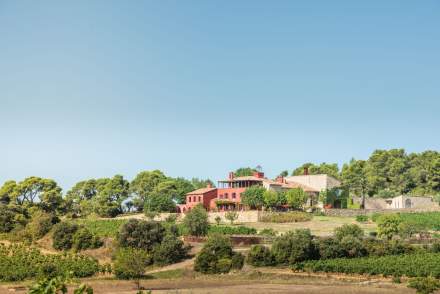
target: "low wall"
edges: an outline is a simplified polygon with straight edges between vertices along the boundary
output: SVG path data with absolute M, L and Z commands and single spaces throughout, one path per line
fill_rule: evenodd
M 238 215 L 238 219 L 233 222 L 237 223 L 258 222 L 259 218 L 260 211 L 252 210 L 248 211 L 237 211 Z M 229 223 L 229 221 L 225 217 L 226 212 L 210 212 L 208 213 L 209 217 L 209 222 L 213 223 L 217 222 L 215 220 L 218 215 L 221 219 L 221 222 L 225 223 Z
M 412 208 L 390 209 L 323 209 L 323 213 L 328 216 L 354 217 L 360 215 L 368 215 L 374 213 L 399 213 L 397 212 L 406 213 L 429 212 L 440 211 L 440 207 L 433 207 L 429 208 Z

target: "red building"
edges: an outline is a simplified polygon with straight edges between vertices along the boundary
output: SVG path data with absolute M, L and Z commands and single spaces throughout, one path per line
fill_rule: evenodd
M 216 209 L 221 210 L 239 210 L 243 209 L 241 202 L 241 194 L 249 187 L 256 185 L 262 186 L 264 181 L 266 181 L 262 172 L 254 172 L 253 176 L 235 177 L 234 173 L 230 172 L 227 180 L 222 180 L 218 182 L 218 188 L 213 188 L 209 186 L 205 188 L 198 189 L 187 194 L 186 199 L 186 204 L 178 205 L 179 212 L 186 212 L 190 210 L 198 204 L 202 204 L 207 210 L 212 210 Z

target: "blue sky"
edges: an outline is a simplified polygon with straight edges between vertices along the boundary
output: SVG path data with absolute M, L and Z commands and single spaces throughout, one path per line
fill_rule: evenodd
M 119 1 L 0 1 L 0 128 L 2 136 L 0 143 L 0 182 L 10 179 L 20 180 L 31 175 L 54 178 L 66 189 L 79 180 L 123 174 L 130 180 L 141 170 L 161 169 L 171 176 L 211 178 L 215 180 L 226 176 L 228 171 L 239 167 L 260 165 L 270 177 L 285 169 L 291 170 L 304 162 L 347 162 L 351 157 L 366 158 L 375 149 L 404 148 L 409 152 L 440 149 L 440 1 L 434 1 Z

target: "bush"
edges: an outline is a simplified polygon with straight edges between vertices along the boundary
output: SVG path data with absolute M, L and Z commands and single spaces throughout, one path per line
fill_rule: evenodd
M 309 213 L 297 211 L 293 211 L 291 212 L 284 212 L 272 213 L 266 212 L 262 215 L 261 220 L 261 222 L 286 223 L 293 222 L 302 222 L 309 221 L 311 220 L 313 216 Z
M 154 263 L 161 266 L 178 262 L 185 258 L 187 254 L 187 249 L 184 245 L 182 241 L 175 236 L 170 234 L 165 236 L 161 243 L 155 246 L 153 250 L 153 257 Z
M 234 221 L 238 219 L 239 216 L 237 212 L 235 211 L 229 211 L 225 213 L 225 219 L 229 220 L 231 224 L 232 225 Z
M 398 215 L 394 214 L 388 214 L 386 215 L 382 215 L 377 219 L 378 235 L 379 237 L 383 237 L 389 239 L 390 239 L 395 235 L 399 233 L 399 226 L 402 221 L 400 217 Z
M 417 277 L 419 278 L 414 278 L 409 280 L 408 287 L 411 288 L 416 289 L 416 293 L 425 294 L 429 294 L 434 292 L 439 289 L 440 289 L 440 282 L 437 280 L 431 277 Z
M 344 224 L 343 226 L 339 227 L 334 230 L 334 235 L 336 239 L 340 241 L 341 240 L 345 237 L 347 236 L 351 236 L 355 238 L 361 239 L 364 235 L 364 231 L 358 225 L 354 224 Z
M 216 224 L 219 225 L 220 225 L 221 221 L 221 217 L 220 216 L 216 216 L 215 219 Z
M 74 233 L 72 243 L 72 247 L 75 251 L 79 251 L 81 250 L 98 248 L 102 246 L 103 244 L 102 240 L 96 236 L 91 233 L 88 229 L 84 227 L 81 227 Z
M 367 239 L 363 241 L 363 245 L 369 255 L 374 256 L 397 255 L 404 254 L 408 254 L 414 252 L 414 248 L 409 244 L 402 242 L 398 240 L 385 241 L 374 239 Z
M 276 236 L 277 234 L 277 232 L 271 228 L 265 228 L 257 233 L 259 234 L 257 235 L 268 236 Z
M 317 258 L 317 250 L 314 242 L 313 237 L 308 229 L 299 229 L 293 232 L 288 232 L 285 234 L 276 238 L 272 246 L 272 253 L 274 257 L 277 264 L 294 264 L 303 261 Z
M 352 235 L 347 235 L 340 240 L 339 245 L 342 252 L 345 257 L 359 257 L 364 256 L 368 253 L 367 252 L 361 240 Z
M 243 226 L 233 226 L 217 225 L 213 225 L 215 226 L 210 226 L 209 229 L 208 234 L 214 234 L 235 235 L 250 235 L 257 234 L 257 230 L 254 228 L 247 227 Z
M 73 242 L 73 236 L 77 230 L 78 230 L 79 226 L 75 224 L 71 224 L 66 222 L 61 222 L 55 226 L 53 234 L 53 247 L 58 250 L 68 250 L 72 248 Z
M 200 205 L 196 205 L 191 211 L 187 213 L 183 221 L 185 226 L 187 229 L 189 234 L 195 236 L 204 236 L 208 233 L 209 225 L 208 219 L 208 215 L 205 209 Z
M 343 257 L 344 253 L 341 248 L 339 242 L 336 238 L 332 237 L 327 237 L 329 238 L 323 238 L 318 240 L 317 244 L 320 258 L 323 259 L 327 259 Z
M 132 248 L 120 248 L 117 252 L 115 257 L 114 266 L 114 272 L 115 276 L 119 279 L 138 279 L 142 277 L 145 271 L 145 267 L 151 264 L 152 260 L 149 254 L 145 250 Z
M 232 264 L 232 260 L 229 258 L 222 258 L 218 260 L 216 265 L 217 271 L 217 273 L 228 273 L 231 269 Z
M 368 221 L 368 216 L 366 215 L 357 215 L 356 217 L 356 221 L 359 222 L 363 223 Z
M 152 250 L 155 245 L 161 243 L 164 237 L 165 233 L 165 229 L 159 222 L 149 221 L 143 221 L 132 219 L 127 223 L 122 226 L 117 236 L 118 243 L 122 247 L 130 247 L 135 248 L 142 249 L 148 252 Z
M 0 233 L 7 233 L 13 230 L 16 224 L 15 220 L 14 222 L 15 213 L 6 206 L 7 205 L 0 204 Z
M 36 212 L 32 217 L 31 221 L 27 224 L 26 228 L 32 236 L 33 239 L 36 240 L 41 238 L 49 232 L 55 224 L 59 222 L 59 218 L 52 214 L 50 214 L 42 212 Z
M 233 266 L 237 269 L 243 264 L 242 259 L 244 258 L 236 256 L 237 254 L 233 252 L 231 243 L 229 238 L 225 236 L 217 234 L 213 234 L 215 235 L 210 235 L 207 241 L 200 252 L 197 256 L 194 265 L 194 269 L 195 271 L 207 274 L 224 273 L 228 272 Z
M 243 268 L 245 258 L 242 254 L 237 252 L 233 252 L 232 258 L 231 261 L 231 269 L 235 270 L 239 270 Z
M 253 245 L 250 250 L 247 256 L 246 261 L 248 264 L 255 266 L 269 266 L 274 265 L 275 262 L 274 257 L 271 252 L 270 249 L 265 246 L 261 245 Z
M 416 234 L 419 234 L 426 231 L 424 228 L 423 224 L 404 222 L 400 222 L 398 226 L 398 232 L 399 236 L 405 239 L 410 238 Z

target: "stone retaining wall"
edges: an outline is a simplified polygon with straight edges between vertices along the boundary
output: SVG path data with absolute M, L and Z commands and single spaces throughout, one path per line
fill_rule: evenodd
M 365 210 L 359 209 L 324 209 L 324 214 L 328 216 L 354 217 L 360 215 L 368 215 L 374 213 L 399 213 L 397 212 L 406 213 L 427 212 L 431 212 L 440 211 L 440 207 L 433 207 L 429 208 L 412 208 L 390 209 L 363 209 Z

